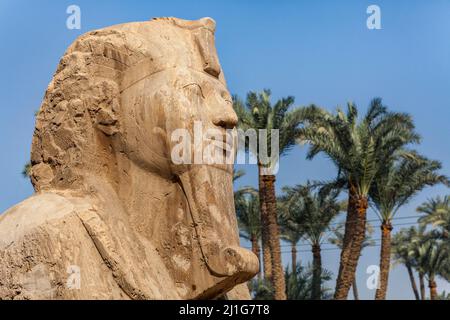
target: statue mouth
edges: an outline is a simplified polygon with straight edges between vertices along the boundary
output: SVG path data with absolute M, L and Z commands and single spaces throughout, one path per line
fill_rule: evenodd
M 225 138 L 218 140 L 210 138 L 206 139 L 206 141 L 207 141 L 214 146 L 219 149 L 221 149 L 224 151 L 233 152 L 235 148 L 234 142 L 233 141 L 229 142 L 226 136 L 223 137 Z
M 223 140 L 207 139 L 207 144 L 210 150 L 213 154 L 212 156 L 208 155 L 204 156 L 204 163 L 209 166 L 225 171 L 231 175 L 233 170 L 233 166 L 236 156 L 236 147 L 234 141 L 231 142 L 224 138 Z

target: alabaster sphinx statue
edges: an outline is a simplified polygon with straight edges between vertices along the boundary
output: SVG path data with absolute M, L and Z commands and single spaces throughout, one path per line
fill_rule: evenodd
M 170 155 L 174 144 L 169 135 L 175 129 L 192 130 L 194 121 L 222 131 L 235 127 L 237 119 L 217 55 L 214 42 L 215 22 L 208 17 L 193 22 L 174 18 L 158 18 L 150 21 L 122 24 L 87 33 L 78 38 L 66 51 L 46 92 L 37 117 L 31 152 L 31 181 L 37 193 L 0 215 L 0 299 L 250 299 L 246 282 L 254 276 L 259 268 L 258 259 L 252 252 L 240 247 L 233 197 L 231 164 L 174 164 Z

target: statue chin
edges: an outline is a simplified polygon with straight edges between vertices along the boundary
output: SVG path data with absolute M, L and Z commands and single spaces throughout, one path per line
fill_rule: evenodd
M 246 284 L 259 270 L 258 258 L 250 251 L 240 247 L 234 204 L 232 180 L 232 166 L 190 165 L 175 167 L 167 157 L 170 131 L 179 127 L 189 127 L 193 117 L 211 124 L 234 126 L 236 116 L 231 106 L 219 97 L 229 95 L 214 46 L 215 21 L 208 18 L 192 21 L 170 18 L 159 18 L 150 21 L 123 24 L 91 32 L 80 37 L 67 50 L 46 92 L 36 123 L 31 156 L 31 177 L 36 193 L 0 215 L 0 299 L 251 299 Z M 198 87 L 184 91 L 184 83 L 199 82 Z M 203 108 L 205 103 L 216 108 Z

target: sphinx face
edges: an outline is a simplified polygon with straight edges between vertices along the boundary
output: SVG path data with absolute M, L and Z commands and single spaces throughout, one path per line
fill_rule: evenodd
M 244 281 L 252 277 L 258 270 L 258 260 L 250 251 L 240 248 L 234 205 L 232 178 L 232 165 L 226 155 L 235 154 L 235 129 L 237 118 L 232 106 L 232 99 L 224 84 L 214 77 L 205 73 L 186 68 L 169 70 L 153 75 L 122 94 L 122 104 L 124 118 L 121 127 L 124 148 L 132 161 L 139 166 L 169 179 L 178 185 L 187 204 L 187 214 L 194 227 L 198 245 L 211 277 L 222 284 L 215 289 L 223 291 L 227 289 L 227 283 L 231 287 L 238 281 Z M 216 293 L 213 284 L 208 290 L 212 297 Z M 181 154 L 181 162 L 175 158 Z
M 156 172 L 165 177 L 179 176 L 184 172 L 192 169 L 193 165 L 208 165 L 226 171 L 230 176 L 232 172 L 232 162 L 235 151 L 237 117 L 233 109 L 231 96 L 223 83 L 208 74 L 187 68 L 162 71 L 150 77 L 123 92 L 121 103 L 122 107 L 121 134 L 120 150 L 124 149 L 134 162 L 145 169 Z
M 180 175 L 187 170 L 191 170 L 193 165 L 210 165 L 216 168 L 221 169 L 231 174 L 234 155 L 237 118 L 232 106 L 232 99 L 226 87 L 217 79 L 207 74 L 200 72 L 187 69 L 178 71 L 174 89 L 176 97 L 170 107 L 165 109 L 166 115 L 166 121 L 165 125 L 170 151 L 173 173 Z

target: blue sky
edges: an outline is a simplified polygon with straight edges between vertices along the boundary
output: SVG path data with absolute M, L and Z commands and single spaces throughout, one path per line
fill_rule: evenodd
M 442 172 L 450 176 L 449 120 L 450 116 L 450 1 L 439 0 L 427 1 L 400 0 L 396 1 L 264 1 L 89 1 L 20 1 L 0 0 L 0 37 L 2 44 L 0 55 L 0 91 L 1 95 L 0 140 L 2 178 L 0 182 L 0 212 L 31 195 L 33 191 L 30 183 L 20 175 L 24 163 L 28 161 L 34 124 L 34 112 L 38 109 L 45 90 L 65 49 L 77 36 L 88 31 L 118 23 L 147 20 L 159 16 L 174 16 L 186 19 L 197 19 L 208 15 L 217 21 L 216 43 L 220 59 L 231 92 L 244 96 L 247 91 L 271 88 L 274 99 L 289 95 L 295 96 L 297 106 L 313 103 L 332 109 L 351 100 L 364 110 L 372 97 L 379 96 L 393 109 L 411 113 L 424 142 L 417 149 L 429 157 L 442 161 L 444 168 Z M 326 179 L 335 176 L 335 170 L 327 159 L 320 157 L 312 161 L 305 160 L 305 149 L 297 147 L 282 160 L 277 178 L 277 188 L 304 182 L 308 179 Z M 388 298 L 411 299 L 412 294 L 404 267 L 396 266 L 391 273 Z M 361 298 L 372 299 L 375 291 L 366 288 L 366 267 L 378 263 L 378 246 L 364 250 L 357 276 Z M 424 191 L 399 212 L 398 217 L 416 215 L 415 207 L 429 197 L 448 192 L 444 187 L 436 187 Z M 73 3 L 81 7 L 82 30 L 67 30 L 66 25 L 66 8 Z M 366 7 L 375 3 L 381 7 L 381 30 L 369 30 L 366 26 Z M 323 251 L 324 267 L 337 274 L 339 251 Z M 257 185 L 256 167 L 243 166 L 247 174 L 237 185 Z M 310 260 L 310 252 L 300 252 L 300 258 L 304 263 Z M 403 219 L 396 223 L 410 223 L 415 219 Z M 283 257 L 287 263 L 290 256 L 286 253 Z M 368 219 L 376 218 L 371 211 Z M 377 228 L 374 238 L 380 238 Z M 450 292 L 450 286 L 446 283 L 445 289 Z M 439 282 L 439 291 L 445 287 Z

